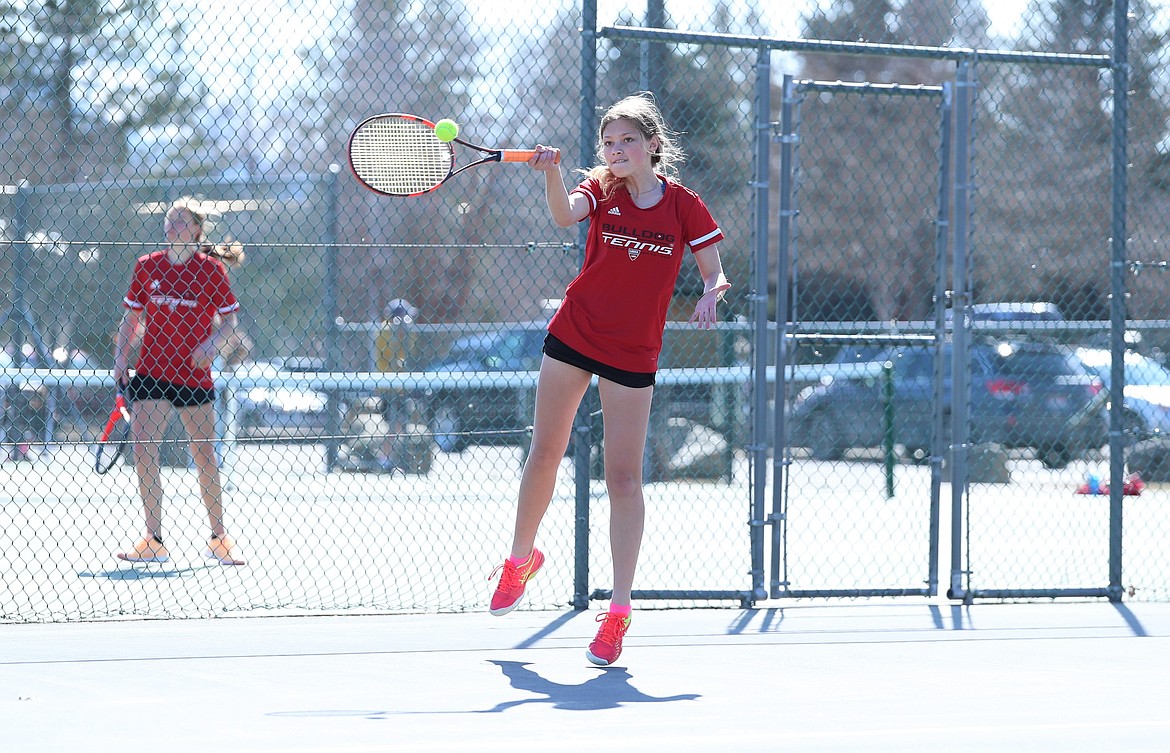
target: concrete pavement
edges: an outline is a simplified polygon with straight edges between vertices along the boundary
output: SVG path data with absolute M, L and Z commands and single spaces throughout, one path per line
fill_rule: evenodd
M 618 666 L 600 670 L 583 658 L 597 612 L 516 612 L 498 619 L 482 613 L 397 615 L 243 616 L 188 620 L 119 620 L 87 623 L 0 624 L 0 749 L 8 753 L 139 751 L 246 753 L 377 753 L 395 751 L 594 751 L 612 746 L 633 751 L 1093 751 L 1165 751 L 1170 749 L 1170 712 L 1165 684 L 1170 666 L 1170 604 L 1089 602 L 958 605 L 924 600 L 835 603 L 766 603 L 754 609 L 638 610 Z

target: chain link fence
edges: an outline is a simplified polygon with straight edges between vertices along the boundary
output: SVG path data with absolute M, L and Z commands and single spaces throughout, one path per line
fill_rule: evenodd
M 768 597 L 931 594 L 947 588 L 957 598 L 1080 594 L 1166 599 L 1164 448 L 1170 381 L 1158 381 L 1167 339 L 1165 225 L 1165 19 L 1160 4 L 1050 1 L 1010 15 L 999 2 L 809 2 L 803 8 L 566 0 L 541 9 L 527 26 L 496 4 L 300 3 L 184 6 L 138 1 L 5 6 L 0 74 L 0 265 L 5 293 L 0 480 L 0 620 L 80 620 L 122 615 L 203 616 L 238 610 L 482 610 L 511 528 L 545 323 L 581 263 L 582 235 L 548 220 L 541 182 L 522 164 L 478 167 L 428 195 L 396 201 L 362 190 L 344 165 L 347 135 L 367 115 L 388 110 L 457 120 L 466 139 L 496 146 L 558 145 L 568 183 L 595 161 L 594 128 L 604 106 L 634 91 L 653 91 L 688 154 L 682 180 L 702 195 L 726 235 L 721 255 L 733 288 L 715 331 L 685 324 L 703 285 L 688 258 L 669 315 L 644 467 L 648 516 L 635 593 L 642 607 L 750 604 Z M 214 215 L 209 240 L 243 242 L 247 258 L 229 273 L 247 343 L 216 362 L 216 450 L 222 472 L 225 523 L 248 565 L 231 569 L 201 557 L 207 534 L 198 473 L 182 425 L 172 421 L 160 444 L 169 563 L 132 565 L 114 558 L 142 536 L 143 508 L 132 461 L 95 473 L 95 443 L 113 404 L 114 340 L 135 259 L 165 246 L 163 213 L 179 197 L 194 196 Z M 540 538 L 549 563 L 530 589 L 527 608 L 585 607 L 608 594 L 608 516 L 596 391 L 590 390 Z M 1114 13 L 1129 14 L 1128 98 L 1115 98 Z M 1138 471 L 1141 495 L 1076 494 Z M 1116 160 L 1119 101 L 1129 148 L 1120 205 Z M 1122 402 L 1112 353 L 1129 351 Z

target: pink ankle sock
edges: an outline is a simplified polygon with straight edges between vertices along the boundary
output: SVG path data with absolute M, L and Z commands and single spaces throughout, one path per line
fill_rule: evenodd
M 524 564 L 532 557 L 531 553 L 528 557 L 520 558 L 514 556 L 510 556 L 506 559 L 514 565 L 519 566 Z
M 620 606 L 611 604 L 608 611 L 611 614 L 621 617 L 629 617 L 632 611 L 632 606 L 628 605 Z

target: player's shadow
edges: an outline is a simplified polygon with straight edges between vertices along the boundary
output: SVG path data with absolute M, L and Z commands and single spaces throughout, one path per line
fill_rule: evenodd
M 529 662 L 491 660 L 505 675 L 513 688 L 537 694 L 542 697 L 503 702 L 489 709 L 481 710 L 475 713 L 499 713 L 515 707 L 531 704 L 551 704 L 553 708 L 571 710 L 601 710 L 614 708 L 633 703 L 658 703 L 698 699 L 701 695 L 692 693 L 660 697 L 648 695 L 640 691 L 631 684 L 631 675 L 627 669 L 619 667 L 602 668 L 596 677 L 579 684 L 563 684 L 546 679 L 528 668 Z
M 516 707 L 532 704 L 548 704 L 557 709 L 585 711 L 611 709 L 634 703 L 658 703 L 699 699 L 700 695 L 692 693 L 661 697 L 650 696 L 636 689 L 630 684 L 631 675 L 627 669 L 617 667 L 599 668 L 598 676 L 579 684 L 565 684 L 547 680 L 528 668 L 528 662 L 490 660 L 497 665 L 508 679 L 513 688 L 536 694 L 540 697 L 503 702 L 491 708 L 463 711 L 386 711 L 350 709 L 283 711 L 268 712 L 267 716 L 280 717 L 360 717 L 370 720 L 383 720 L 400 715 L 491 713 L 500 713 Z
M 186 577 L 198 571 L 207 568 L 203 567 L 191 567 L 172 569 L 137 568 L 132 567 L 105 570 L 97 572 L 79 571 L 78 576 L 84 578 L 105 578 L 112 581 L 129 581 L 155 579 L 176 578 Z

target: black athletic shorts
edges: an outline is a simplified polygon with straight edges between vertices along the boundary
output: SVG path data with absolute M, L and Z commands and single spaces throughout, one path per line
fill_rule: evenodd
M 641 388 L 650 387 L 655 384 L 656 372 L 635 372 L 618 369 L 607 365 L 586 356 L 573 349 L 549 333 L 545 339 L 543 351 L 549 357 L 576 367 L 618 384 L 632 388 Z
M 130 379 L 125 391 L 126 399 L 131 403 L 143 400 L 166 400 L 176 408 L 201 406 L 215 401 L 215 389 L 177 385 L 151 377 L 142 375 L 136 375 Z

